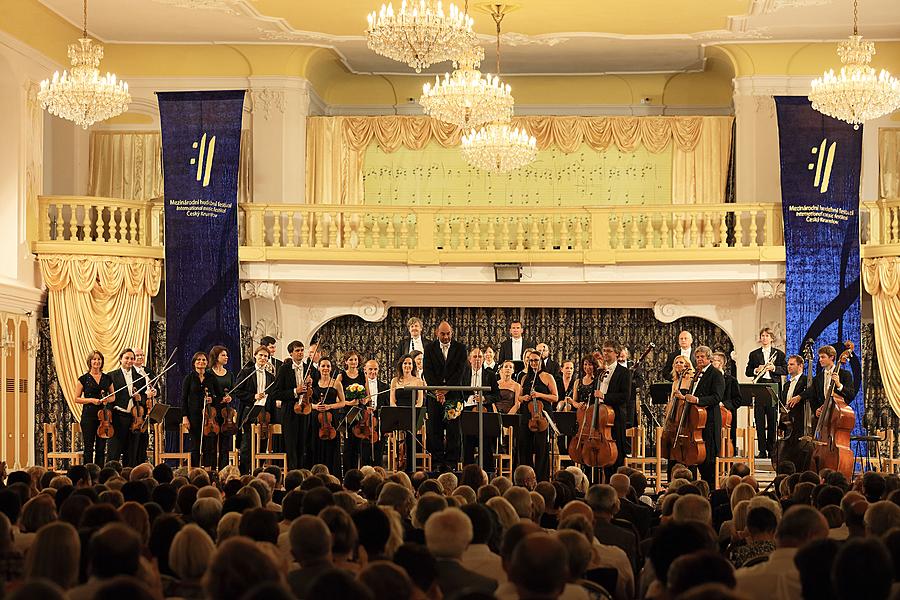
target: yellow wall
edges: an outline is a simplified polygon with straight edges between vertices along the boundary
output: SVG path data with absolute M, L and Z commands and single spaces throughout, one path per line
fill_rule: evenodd
M 758 75 L 792 75 L 803 76 L 818 75 L 828 68 L 836 69 L 841 65 L 837 52 L 838 42 L 789 42 L 791 43 L 725 44 L 715 46 L 732 60 L 736 76 L 740 77 Z M 878 70 L 884 68 L 895 74 L 900 70 L 900 42 L 894 41 L 886 42 L 876 42 L 876 52 L 871 65 Z

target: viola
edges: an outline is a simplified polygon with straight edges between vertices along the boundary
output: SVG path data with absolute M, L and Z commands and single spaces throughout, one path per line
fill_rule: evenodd
M 220 428 L 222 434 L 234 434 L 238 431 L 237 416 L 237 411 L 232 407 L 230 403 L 225 403 L 219 411 L 223 421 L 222 421 Z M 226 387 L 225 392 L 225 396 L 228 396 L 229 391 Z
M 111 439 L 115 434 L 115 430 L 112 424 L 112 411 L 107 402 L 104 401 L 98 411 L 98 416 L 99 422 L 97 436 L 102 439 Z
M 543 406 L 543 402 L 539 399 L 533 396 L 535 384 L 539 373 L 536 373 L 533 378 L 530 393 L 531 398 L 528 402 L 528 409 L 530 416 L 528 423 L 529 430 L 536 433 L 545 431 L 549 428 L 549 423 L 547 419 L 544 415 Z
M 825 399 L 815 432 L 813 458 L 817 470 L 828 468 L 843 473 L 849 481 L 852 477 L 855 456 L 850 448 L 850 436 L 855 423 L 855 414 L 841 395 L 837 393 L 836 385 L 832 382 Z M 851 340 L 844 343 L 846 349 L 840 356 L 835 373 L 839 374 L 842 366 L 846 364 L 855 347 Z
M 142 402 L 135 401 L 132 410 L 131 408 L 132 420 L 130 428 L 131 432 L 143 432 L 147 414 L 147 410 L 145 406 Z
M 337 435 L 337 431 L 333 424 L 333 418 L 332 411 L 320 411 L 317 417 L 319 425 L 318 436 L 320 440 L 331 440 L 335 439 Z
M 218 421 L 218 412 L 212 402 L 212 399 L 209 393 L 208 388 L 204 387 L 204 416 L 203 435 L 206 436 L 218 435 L 220 433 L 220 429 Z
M 368 441 L 372 443 L 377 443 L 380 439 L 378 431 L 378 421 L 374 411 L 369 405 L 361 413 L 359 418 L 352 428 L 353 435 L 358 439 Z
M 603 467 L 613 464 L 618 456 L 618 448 L 612 434 L 612 429 L 615 419 L 615 411 L 592 394 L 590 398 L 579 407 L 576 413 L 576 419 L 579 426 L 577 435 L 571 439 L 568 448 L 570 457 L 577 462 L 592 467 Z M 597 391 L 599 384 L 605 374 L 605 369 L 595 376 L 593 392 Z

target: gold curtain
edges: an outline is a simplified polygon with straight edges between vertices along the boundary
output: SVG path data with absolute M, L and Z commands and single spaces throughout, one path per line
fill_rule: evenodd
M 569 154 L 584 144 L 600 152 L 614 145 L 621 151 L 628 152 L 642 145 L 652 152 L 660 152 L 673 142 L 676 155 L 683 153 L 673 166 L 679 169 L 673 173 L 673 189 L 678 189 L 681 202 L 721 202 L 730 150 L 732 117 L 616 117 L 529 116 L 513 118 L 513 125 L 524 128 L 536 138 L 539 149 L 557 147 Z M 458 127 L 423 116 L 379 116 L 375 117 L 310 117 L 307 123 L 307 202 L 324 204 L 361 204 L 364 200 L 362 176 L 363 156 L 368 145 L 374 142 L 386 152 L 392 152 L 402 145 L 411 149 L 422 149 L 432 140 L 447 148 L 459 145 L 462 132 Z
M 875 339 L 880 371 L 887 397 L 896 415 L 900 416 L 900 337 L 896 336 L 900 328 L 900 257 L 884 257 L 872 259 L 865 259 L 863 267 L 863 280 L 866 291 L 872 296 L 875 331 Z
M 158 293 L 161 279 L 161 265 L 159 260 L 133 258 L 90 256 L 41 255 L 39 259 L 43 278 L 49 290 L 49 306 L 50 332 L 57 375 L 67 402 L 76 419 L 80 419 L 81 407 L 74 402 L 77 378 L 87 370 L 85 359 L 90 351 L 98 349 L 105 357 L 105 372 L 114 369 L 118 363 L 118 354 L 123 348 L 147 345 L 151 312 L 150 299 Z
M 141 200 L 163 197 L 163 181 L 161 157 L 161 136 L 159 132 L 137 131 L 96 131 L 90 133 L 89 162 L 89 195 L 93 196 Z M 253 196 L 252 133 L 249 129 L 241 132 L 241 143 L 238 182 L 238 202 L 251 202 Z
M 887 199 L 900 198 L 900 128 L 881 128 L 879 132 L 879 197 Z

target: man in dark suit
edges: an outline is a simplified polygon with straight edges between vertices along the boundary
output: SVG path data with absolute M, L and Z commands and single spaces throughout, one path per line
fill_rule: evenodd
M 291 360 L 284 362 L 275 377 L 274 391 L 271 395 L 274 402 L 281 401 L 280 414 L 285 449 L 288 459 L 288 469 L 310 468 L 313 462 L 310 427 L 311 415 L 295 414 L 294 407 L 305 394 L 310 394 L 307 384 L 310 380 L 313 384 L 319 379 L 318 371 L 311 363 L 311 358 L 304 359 L 305 348 L 301 341 L 292 341 L 288 347 Z
M 680 331 L 678 338 L 678 348 L 674 351 L 669 353 L 662 373 L 663 377 L 668 381 L 672 381 L 672 371 L 674 359 L 678 356 L 681 355 L 687 358 L 696 369 L 696 361 L 692 350 L 693 338 L 691 333 L 687 331 Z
M 231 392 L 239 401 L 238 423 L 241 427 L 242 433 L 241 443 L 239 447 L 239 469 L 242 474 L 248 474 L 252 472 L 251 457 L 252 425 L 255 423 L 248 418 L 255 402 L 266 401 L 263 411 L 267 413 L 271 422 L 271 418 L 275 411 L 274 393 L 269 394 L 274 386 L 275 378 L 266 367 L 270 359 L 268 349 L 264 346 L 259 346 L 254 354 L 254 363 L 251 367 L 246 366 L 239 372 L 236 378 L 236 382 L 243 382 Z M 260 440 L 264 445 L 268 440 Z
M 626 417 L 626 406 L 628 398 L 628 383 L 630 375 L 630 370 L 618 364 L 619 343 L 611 340 L 604 340 L 601 347 L 602 363 L 601 368 L 605 369 L 606 373 L 602 378 L 598 387 L 600 400 L 615 410 L 615 418 L 612 431 L 617 447 L 617 458 L 613 464 L 604 467 L 606 482 L 625 461 Z
M 736 378 L 726 372 L 725 370 L 727 363 L 727 355 L 722 352 L 714 352 L 712 358 L 712 365 L 722 373 L 725 381 L 725 388 L 722 402 L 722 406 L 728 410 L 731 414 L 731 418 L 730 437 L 732 444 L 736 443 L 737 417 L 737 410 L 741 405 L 741 398 L 739 384 Z
M 710 488 L 715 488 L 716 470 L 716 460 L 718 456 L 721 437 L 722 421 L 719 406 L 724 397 L 725 383 L 723 374 L 711 364 L 712 351 L 709 347 L 699 346 L 695 352 L 695 357 L 699 374 L 690 393 L 683 397 L 689 402 L 707 409 L 707 416 L 706 425 L 703 431 L 703 437 L 706 449 L 706 460 L 698 467 L 701 477 L 710 484 Z
M 416 317 L 412 317 L 407 320 L 407 326 L 409 335 L 405 337 L 399 342 L 395 352 L 393 361 L 389 370 L 391 373 L 396 365 L 403 356 L 417 350 L 424 353 L 426 347 L 432 341 L 422 336 L 423 326 L 422 321 Z
M 510 338 L 501 342 L 497 364 L 501 366 L 504 361 L 509 360 L 513 361 L 515 373 L 523 371 L 525 367 L 525 363 L 522 355 L 527 348 L 535 348 L 535 343 L 531 340 L 526 340 L 523 336 L 524 328 L 522 322 L 516 319 L 511 322 L 509 328 Z
M 545 343 L 542 342 L 537 344 L 536 349 L 541 355 L 542 361 L 542 370 L 550 374 L 558 379 L 560 375 L 560 364 L 552 358 L 550 354 L 550 347 Z
M 121 352 L 119 358 L 120 368 L 110 373 L 115 391 L 115 398 L 111 404 L 113 419 L 114 436 L 110 441 L 110 445 L 106 461 L 120 461 L 125 466 L 133 466 L 129 452 L 130 429 L 133 419 L 131 410 L 135 403 L 145 403 L 146 399 L 141 390 L 144 386 L 145 380 L 133 367 L 135 356 L 133 349 L 127 348 Z
M 585 497 L 585 501 L 591 508 L 594 514 L 594 524 L 595 536 L 600 543 L 619 547 L 624 551 L 632 565 L 633 572 L 639 572 L 638 565 L 639 551 L 637 537 L 633 531 L 612 523 L 616 514 L 620 511 L 621 505 L 615 488 L 607 484 L 595 484 L 590 487 Z
M 483 366 L 483 354 L 480 348 L 474 347 L 469 351 L 468 364 L 464 369 L 458 385 L 478 387 L 479 386 L 490 387 L 492 391 L 483 393 L 482 398 L 482 404 L 488 412 L 483 417 L 485 421 L 492 418 L 499 419 L 499 415 L 494 411 L 493 404 L 499 397 L 497 380 L 492 371 Z M 483 469 L 491 476 L 495 469 L 494 456 L 494 448 L 497 440 L 496 436 L 485 436 L 483 442 Z M 475 450 L 478 445 L 478 435 L 465 435 L 464 442 L 463 464 L 475 464 Z M 465 411 L 473 411 L 477 409 L 475 395 L 466 393 Z
M 427 428 L 428 451 L 431 455 L 434 468 L 444 472 L 456 469 L 460 457 L 461 433 L 458 419 L 447 420 L 444 415 L 445 409 L 444 404 L 448 402 L 462 404 L 462 393 L 437 391 L 436 398 L 427 397 L 426 408 L 428 417 Z M 453 329 L 447 321 L 441 321 L 436 330 L 436 338 L 426 347 L 423 359 L 424 378 L 428 386 L 454 386 L 458 384 L 467 360 L 466 346 L 460 342 L 453 339 Z
M 814 377 L 811 387 L 807 387 L 801 394 L 793 396 L 788 402 L 788 407 L 792 408 L 802 401 L 810 402 L 810 406 L 816 417 L 819 417 L 826 398 L 826 391 L 833 388 L 833 392 L 843 398 L 845 402 L 850 403 L 856 395 L 853 379 L 849 370 L 836 368 L 835 361 L 837 354 L 833 346 L 825 345 L 818 349 L 819 364 L 821 368 L 818 374 Z
M 143 386 L 154 380 L 154 385 L 146 388 L 143 395 L 146 400 L 143 404 L 145 411 L 145 421 L 148 416 L 152 401 L 158 394 L 159 383 L 155 381 L 156 374 L 146 365 L 146 354 L 142 348 L 134 348 L 135 360 L 132 368 L 145 380 Z M 150 427 L 148 423 L 143 431 L 132 432 L 129 442 L 129 461 L 133 466 L 147 461 L 147 451 Z
M 435 558 L 437 569 L 437 580 L 442 593 L 447 597 L 455 597 L 465 592 L 480 592 L 491 597 L 498 584 L 496 580 L 469 570 L 462 566 L 462 555 L 473 539 L 473 528 L 468 516 L 459 509 L 453 508 L 433 513 L 426 521 L 424 529 L 427 548 Z
M 389 394 L 390 385 L 379 379 L 380 367 L 379 362 L 373 359 L 366 362 L 363 369 L 366 379 L 366 392 L 368 397 L 360 402 L 360 410 L 370 406 L 375 412 L 381 406 L 388 406 L 390 402 Z M 381 440 L 377 441 L 373 444 L 370 440 L 359 440 L 361 466 L 382 466 L 383 444 Z M 354 467 L 353 462 L 347 468 Z
M 772 330 L 766 327 L 759 332 L 761 347 L 754 350 L 749 354 L 745 375 L 757 379 L 759 383 L 768 383 L 775 384 L 778 388 L 776 395 L 780 394 L 781 377 L 787 373 L 787 367 L 785 353 L 771 345 L 774 338 Z M 762 397 L 757 400 L 754 409 L 755 424 L 757 432 L 758 447 L 760 458 L 767 458 L 774 447 L 778 417 L 778 411 L 768 397 Z

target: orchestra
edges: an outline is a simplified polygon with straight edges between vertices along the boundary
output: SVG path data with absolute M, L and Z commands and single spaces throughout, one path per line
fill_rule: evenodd
M 499 343 L 496 363 L 492 344 L 465 346 L 448 321 L 440 321 L 428 338 L 420 318 L 408 319 L 409 334 L 395 347 L 399 356 L 384 371 L 393 375 L 389 384 L 379 378 L 379 362 L 352 349 L 331 352 L 319 343 L 289 342 L 285 359 L 277 358 L 277 340 L 265 336 L 249 361 L 237 373 L 231 370 L 227 349 L 220 345 L 194 353 L 175 405 L 184 419 L 191 465 L 217 471 L 235 461 L 242 474 L 252 471 L 251 439 L 256 430 L 260 448 L 283 449 L 289 470 L 325 464 L 332 473 L 384 463 L 386 449 L 391 468 L 412 472 L 416 451 L 429 458 L 433 472 L 457 471 L 480 461 L 489 477 L 497 471 L 496 455 L 512 456 L 512 464 L 533 467 L 539 480 L 549 480 L 553 456 L 581 468 L 597 481 L 608 481 L 631 455 L 631 441 L 626 435 L 636 408 L 639 415 L 649 374 L 641 371 L 641 360 L 629 362 L 627 349 L 615 340 L 604 340 L 579 360 L 550 352 L 548 343 L 526 341 L 521 320 L 509 325 L 510 338 Z M 782 460 L 800 461 L 796 468 L 812 468 L 820 464 L 845 468 L 846 457 L 841 445 L 855 421 L 847 404 L 856 396 L 851 370 L 841 367 L 852 347 L 838 359 L 834 346 L 818 348 L 818 374 L 813 376 L 814 364 L 804 376 L 804 357 L 774 348 L 774 333 L 766 327 L 760 333 L 761 347 L 751 352 L 744 373 L 752 383 L 771 382 L 780 390 L 773 403 L 780 416 L 773 418 L 767 406 L 754 411 L 762 456 L 771 456 L 775 467 Z M 742 384 L 732 375 L 729 355 L 695 343 L 691 332 L 682 331 L 666 356 L 667 371 L 658 378 L 672 380 L 668 404 L 662 416 L 660 445 L 647 450 L 666 460 L 669 474 L 678 463 L 698 471 L 703 479 L 714 483 L 717 457 L 734 457 Z M 160 399 L 167 363 L 157 376 L 144 350 L 126 348 L 119 354 L 119 368 L 104 373 L 104 355 L 94 350 L 86 360 L 87 372 L 78 379 L 76 404 L 81 405 L 85 463 L 119 460 L 130 466 L 145 461 L 151 429 L 145 425 L 155 404 L 173 408 Z M 424 410 L 416 430 L 382 431 L 379 421 L 383 407 L 407 407 L 414 404 Z M 501 424 L 502 436 L 463 434 L 460 415 L 478 408 Z M 577 430 L 560 431 L 555 422 L 566 412 L 577 413 Z M 779 423 L 776 432 L 770 432 L 771 421 Z

